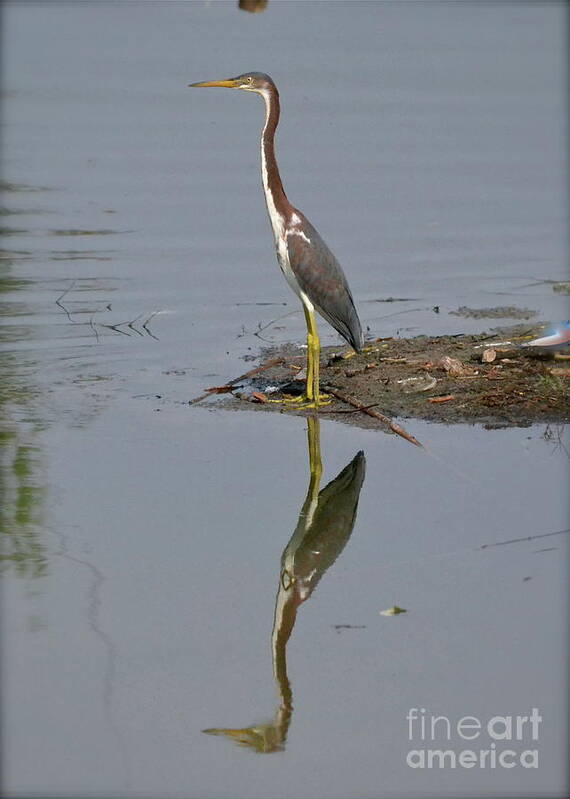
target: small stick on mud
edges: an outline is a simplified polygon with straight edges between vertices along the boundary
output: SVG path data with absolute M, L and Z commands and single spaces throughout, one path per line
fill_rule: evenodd
M 222 388 L 229 392 L 237 387 L 235 384 L 239 383 L 243 380 L 253 377 L 275 366 L 280 365 L 286 362 L 286 359 L 279 357 L 268 361 L 260 366 L 253 369 L 231 380 L 222 387 L 211 387 L 205 390 L 204 394 L 196 398 L 189 400 L 189 404 L 196 404 L 214 393 L 223 393 L 219 390 Z
M 391 419 L 378 411 L 363 405 L 353 398 L 339 392 L 335 389 L 327 385 L 322 388 L 327 392 L 341 401 L 374 418 L 378 419 L 386 425 L 396 434 L 413 444 L 423 449 L 423 445 L 419 441 Z
M 331 410 L 319 410 L 320 415 L 329 414 L 355 414 L 366 411 L 371 408 L 377 407 L 378 403 L 374 403 L 370 405 L 366 406 L 365 405 L 362 409 L 358 408 L 347 409 Z

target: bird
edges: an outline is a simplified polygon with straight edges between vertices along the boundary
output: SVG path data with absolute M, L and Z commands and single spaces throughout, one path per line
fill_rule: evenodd
M 320 342 L 315 315 L 315 310 L 339 333 L 356 352 L 362 352 L 364 342 L 361 324 L 347 280 L 340 264 L 323 239 L 305 215 L 290 203 L 284 190 L 275 154 L 275 135 L 280 115 L 280 101 L 277 86 L 270 76 L 261 72 L 248 72 L 233 78 L 188 84 L 192 88 L 222 87 L 256 93 L 263 98 L 265 105 L 265 120 L 261 135 L 261 169 L 263 190 L 274 239 L 278 264 L 286 280 L 303 305 L 307 329 L 307 354 L 306 391 L 300 399 L 304 408 L 318 408 L 325 398 L 319 391 Z

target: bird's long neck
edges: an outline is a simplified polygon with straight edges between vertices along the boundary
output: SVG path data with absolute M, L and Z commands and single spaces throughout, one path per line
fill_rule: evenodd
M 282 183 L 275 155 L 274 140 L 280 114 L 279 94 L 276 88 L 262 90 L 262 95 L 265 102 L 266 116 L 265 123 L 261 137 L 261 162 L 263 186 L 269 215 L 276 240 L 282 235 L 283 228 L 292 208 L 286 196 Z

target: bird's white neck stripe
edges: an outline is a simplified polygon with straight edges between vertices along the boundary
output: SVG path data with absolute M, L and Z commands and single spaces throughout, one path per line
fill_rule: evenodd
M 268 180 L 267 155 L 265 145 L 265 134 L 269 123 L 270 111 L 270 103 L 271 99 L 269 91 L 266 88 L 258 91 L 262 96 L 264 100 L 266 113 L 265 124 L 261 136 L 261 163 L 262 179 L 267 208 L 276 243 L 283 238 L 285 229 L 285 220 L 283 216 L 277 209 L 273 195 Z

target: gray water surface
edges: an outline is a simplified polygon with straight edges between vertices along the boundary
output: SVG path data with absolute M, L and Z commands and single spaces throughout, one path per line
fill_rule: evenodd
M 285 3 L 272 0 L 263 14 L 247 15 L 233 3 L 11 3 L 3 5 L 3 169 L 0 364 L 0 525 L 3 542 L 3 773 L 5 795 L 75 796 L 344 797 L 563 794 L 566 781 L 567 528 L 568 430 L 551 426 L 496 430 L 405 422 L 427 452 L 394 437 L 337 424 L 324 415 L 320 424 L 321 477 L 308 450 L 307 420 L 289 415 L 241 413 L 188 405 L 189 399 L 248 370 L 263 345 L 304 339 L 304 316 L 277 269 L 259 181 L 258 135 L 264 113 L 259 99 L 237 92 L 188 90 L 186 84 L 260 69 L 273 75 L 283 96 L 277 153 L 290 200 L 306 212 L 344 264 L 365 327 L 373 337 L 481 331 L 484 322 L 449 314 L 459 307 L 527 306 L 543 321 L 568 318 L 567 298 L 552 291 L 552 281 L 567 279 L 565 17 L 563 4 L 492 3 Z M 406 719 L 412 708 L 446 718 L 542 715 L 538 740 L 505 741 L 489 738 L 424 741 Z M 538 750 L 538 767 L 410 768 L 405 757 L 414 749 L 489 749 Z M 320 325 L 323 343 L 339 342 L 325 322 Z M 291 574 L 298 602 L 286 607 Z M 396 604 L 408 612 L 391 617 L 380 614 Z

